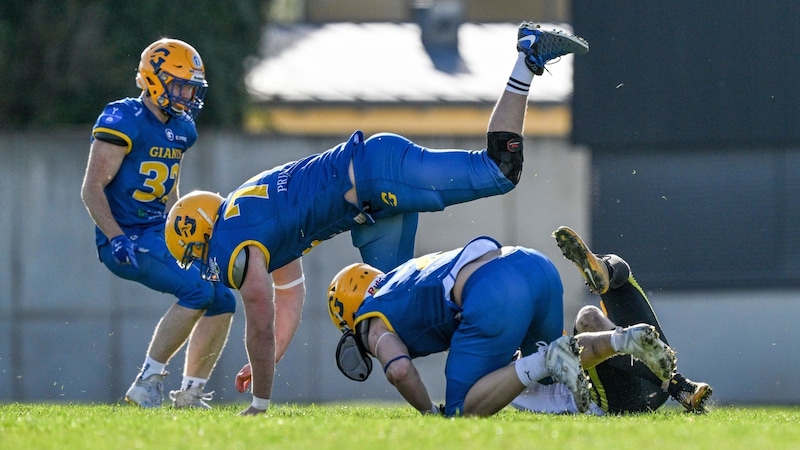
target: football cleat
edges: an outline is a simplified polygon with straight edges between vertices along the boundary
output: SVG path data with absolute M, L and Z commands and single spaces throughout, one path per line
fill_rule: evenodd
M 596 294 L 603 294 L 608 291 L 610 284 L 609 269 L 605 262 L 598 255 L 593 254 L 578 234 L 568 227 L 562 226 L 552 233 L 556 241 L 564 256 L 575 264 L 580 270 L 589 289 Z
M 618 349 L 620 353 L 630 355 L 644 363 L 656 376 L 663 380 L 670 380 L 675 372 L 676 366 L 676 358 L 675 353 L 669 346 L 659 339 L 659 335 L 654 326 L 642 323 L 624 328 L 618 326 L 614 333 L 623 335 L 622 342 L 622 346 Z
M 186 390 L 182 390 L 170 391 L 169 397 L 173 402 L 173 406 L 176 408 L 189 408 L 212 409 L 212 407 L 205 402 L 213 400 L 214 391 L 205 393 L 202 386 L 197 386 Z
M 706 383 L 692 381 L 679 374 L 675 374 L 669 383 L 668 391 L 672 397 L 684 407 L 688 412 L 702 414 L 706 412 L 705 405 L 712 394 L 713 390 L 711 386 Z
M 126 393 L 125 399 L 128 403 L 145 408 L 156 408 L 162 406 L 163 396 L 163 379 L 168 375 L 168 371 L 160 374 L 153 374 L 143 380 L 139 377 L 135 380 Z
M 540 25 L 532 22 L 523 22 L 519 27 L 518 33 L 517 50 L 525 55 L 525 62 L 528 68 L 536 75 L 542 75 L 546 64 L 552 60 L 571 53 L 582 54 L 588 52 L 589 48 L 587 41 L 577 36 L 568 34 L 559 30 L 543 30 Z
M 591 402 L 589 381 L 583 370 L 580 359 L 580 353 L 582 349 L 579 345 L 577 339 L 571 336 L 562 336 L 547 345 L 545 356 L 545 367 L 552 378 L 556 381 L 565 385 L 572 394 L 576 405 L 580 412 L 587 411 Z

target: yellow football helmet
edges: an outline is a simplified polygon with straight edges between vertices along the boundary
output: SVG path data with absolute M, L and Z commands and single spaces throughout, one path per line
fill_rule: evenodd
M 208 245 L 214 224 L 218 215 L 218 211 L 223 199 L 219 194 L 205 191 L 193 191 L 179 199 L 171 209 L 168 215 L 165 228 L 165 240 L 169 251 L 177 261 L 180 267 L 187 269 L 196 260 L 201 262 L 201 273 L 207 264 Z
M 205 76 L 204 64 L 198 52 L 189 44 L 180 40 L 163 38 L 149 45 L 142 53 L 136 76 L 136 86 L 143 90 L 162 111 L 171 116 L 195 119 L 203 106 L 203 102 L 208 86 Z
M 343 268 L 332 280 L 328 288 L 328 308 L 330 317 L 335 326 L 342 332 L 354 329 L 355 314 L 362 303 L 366 295 L 374 293 L 373 290 L 384 274 L 372 266 L 362 263 L 356 263 Z

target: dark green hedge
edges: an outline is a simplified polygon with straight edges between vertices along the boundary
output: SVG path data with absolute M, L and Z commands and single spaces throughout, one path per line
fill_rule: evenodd
M 122 97 L 138 95 L 134 77 L 140 53 L 147 45 L 161 37 L 179 38 L 190 43 L 200 52 L 205 64 L 210 87 L 203 113 L 198 120 L 199 124 L 223 127 L 238 127 L 246 100 L 243 78 L 248 64 L 257 54 L 269 0 L 139 0 L 129 1 L 109 0 L 85 1 L 77 0 L 7 0 L 0 4 L 0 128 L 18 129 L 66 124 L 92 124 L 106 102 Z

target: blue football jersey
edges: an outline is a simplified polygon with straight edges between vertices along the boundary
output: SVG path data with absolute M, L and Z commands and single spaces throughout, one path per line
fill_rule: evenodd
M 450 294 L 456 275 L 463 265 L 476 257 L 501 246 L 497 241 L 488 237 L 480 237 L 473 240 L 463 248 L 426 255 L 410 260 L 387 274 L 377 287 L 377 293 L 366 298 L 356 313 L 355 323 L 371 317 L 380 317 L 398 336 L 408 348 L 410 357 L 414 358 L 444 351 L 450 347 L 452 337 L 459 323 L 458 315 L 461 311 L 460 307 L 450 299 Z
M 272 272 L 303 255 L 321 242 L 352 228 L 361 212 L 355 207 L 344 200 L 344 195 L 352 186 L 348 173 L 354 145 L 359 142 L 363 145 L 360 135 L 356 138 L 341 144 L 328 151 L 286 164 L 258 174 L 230 193 L 222 203 L 209 246 L 209 265 L 222 282 L 231 287 L 238 288 L 237 276 L 233 272 L 234 262 L 245 246 L 253 245 L 261 249 L 268 258 L 268 270 Z
M 116 176 L 104 189 L 115 219 L 127 235 L 136 235 L 138 230 L 155 226 L 163 226 L 166 216 L 165 205 L 168 194 L 174 189 L 183 154 L 194 144 L 197 138 L 196 128 L 193 122 L 179 119 L 170 119 L 167 123 L 163 123 L 143 105 L 141 98 L 126 98 L 108 104 L 98 118 L 92 130 L 92 141 L 99 134 L 104 134 L 127 144 L 128 151 Z M 107 237 L 97 228 L 96 239 L 98 246 L 106 242 Z

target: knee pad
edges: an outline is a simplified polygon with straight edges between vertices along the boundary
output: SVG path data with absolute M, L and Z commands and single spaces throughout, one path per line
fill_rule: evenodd
M 523 164 L 523 137 L 518 134 L 510 132 L 500 131 L 500 132 L 487 132 L 487 149 L 488 155 L 497 165 L 506 178 L 508 178 L 515 185 L 519 183 Z
M 611 289 L 620 287 L 626 283 L 631 275 L 631 270 L 629 264 L 620 257 L 614 254 L 603 255 L 602 259 L 604 260 L 609 268 L 609 288 Z

